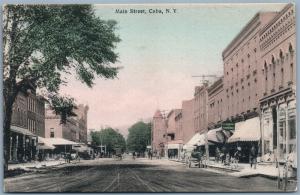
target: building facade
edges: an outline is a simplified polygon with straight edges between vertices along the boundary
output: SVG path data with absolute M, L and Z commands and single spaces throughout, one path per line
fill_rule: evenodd
M 80 103 L 74 111 L 77 116 L 76 116 L 79 128 L 80 129 L 79 134 L 79 142 L 86 143 L 87 143 L 87 116 L 89 108 L 89 107 L 82 104 L 81 105 Z
M 223 101 L 224 97 L 223 84 L 223 77 L 213 83 L 208 89 L 208 128 L 211 129 L 221 126 L 221 123 L 224 119 L 224 108 Z
M 87 106 L 80 105 L 74 110 L 74 114 L 75 112 L 77 116 L 73 117 L 68 117 L 65 124 L 61 124 L 61 120 L 60 116 L 55 114 L 55 113 L 49 106 L 46 108 L 45 123 L 45 138 L 63 138 L 72 141 L 80 143 L 87 143 L 87 114 L 88 108 Z
M 183 144 L 185 144 L 193 137 L 196 132 L 195 133 L 194 122 L 194 99 L 190 99 L 192 100 L 187 100 L 182 102 L 182 136 Z
M 262 146 L 262 155 L 269 154 L 275 154 L 280 160 L 284 160 L 290 152 L 296 152 L 296 141 L 297 143 L 296 134 L 296 54 L 295 49 L 296 47 L 295 6 L 291 4 L 288 4 L 259 32 L 259 44 L 261 52 L 260 67 L 259 71 L 261 72 L 263 80 L 262 85 L 262 96 L 260 100 L 261 113 Z
M 259 12 L 250 21 L 232 41 L 225 49 L 222 54 L 224 65 L 223 72 L 224 70 L 224 90 L 225 96 L 223 100 L 224 104 L 224 114 L 225 120 L 237 120 L 248 115 L 258 115 L 259 111 L 259 100 L 262 96 L 262 87 L 261 83 L 262 81 L 260 60 L 259 35 L 260 30 L 276 15 L 276 12 Z
M 37 150 L 37 137 L 42 135 L 45 130 L 45 124 L 44 120 L 45 108 L 44 110 L 45 102 L 43 97 L 37 96 L 34 90 L 29 90 L 26 92 L 19 92 L 14 103 L 13 108 L 11 124 L 10 149 L 10 156 L 9 160 L 12 162 L 21 162 L 30 161 L 36 158 Z
M 153 117 L 152 124 L 152 150 L 158 153 L 162 156 L 165 156 L 166 144 L 167 139 L 166 136 L 167 128 L 165 119 L 162 114 L 160 110 L 157 110 L 154 115 Z
M 208 83 L 205 83 L 201 86 L 197 86 L 195 87 L 194 100 L 194 127 L 195 131 L 200 133 L 201 134 L 207 131 L 207 127 L 208 112 L 207 111 L 208 107 L 207 103 L 208 99 L 208 90 L 207 92 L 208 87 Z

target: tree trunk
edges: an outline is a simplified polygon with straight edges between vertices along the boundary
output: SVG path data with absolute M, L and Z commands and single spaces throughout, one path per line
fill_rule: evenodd
M 4 172 L 5 174 L 8 170 L 8 163 L 10 155 L 10 130 L 12 114 L 13 104 L 16 98 L 17 94 L 17 90 L 12 87 L 12 85 L 11 83 L 9 87 L 6 87 L 4 84 L 4 90 L 3 94 L 4 98 L 4 112 L 3 131 L 3 135 L 4 141 L 3 139 L 4 147 Z

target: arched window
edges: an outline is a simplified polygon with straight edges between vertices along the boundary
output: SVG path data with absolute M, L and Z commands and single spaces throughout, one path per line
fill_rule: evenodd
M 275 64 L 275 59 L 273 55 L 272 56 L 272 64 Z
M 284 70 L 285 69 L 281 68 L 281 85 L 283 88 L 284 80 Z
M 289 50 L 290 54 L 293 54 L 294 51 L 291 43 L 289 45 Z
M 280 59 L 283 59 L 284 58 L 282 50 L 280 48 L 280 54 L 279 52 Z

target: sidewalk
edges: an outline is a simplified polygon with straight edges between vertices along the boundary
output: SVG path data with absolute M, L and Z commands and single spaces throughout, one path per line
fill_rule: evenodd
M 19 169 L 27 170 L 31 168 L 37 168 L 48 167 L 52 166 L 61 165 L 66 163 L 65 160 L 49 160 L 40 162 L 36 161 L 27 163 L 9 164 L 8 166 L 8 170 L 12 170 Z
M 220 163 L 210 162 L 210 163 L 207 170 L 211 171 L 215 171 L 228 174 L 229 175 L 239 177 L 244 177 L 261 176 L 276 179 L 278 178 L 278 168 L 276 168 L 275 164 L 263 164 L 258 163 L 256 167 L 256 169 L 252 168 L 251 168 L 249 163 L 239 163 L 237 167 L 231 166 L 226 166 Z M 283 175 L 283 165 L 279 167 L 281 178 Z M 170 159 L 168 160 L 180 163 L 184 163 L 185 162 L 175 159 Z

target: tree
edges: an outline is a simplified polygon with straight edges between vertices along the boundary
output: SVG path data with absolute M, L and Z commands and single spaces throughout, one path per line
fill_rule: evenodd
M 117 148 L 121 149 L 123 153 L 126 149 L 126 142 L 124 136 L 119 133 L 115 130 L 111 128 L 104 128 L 106 129 L 101 129 L 101 131 L 96 131 L 92 132 L 91 137 L 92 135 L 92 141 L 97 145 L 105 145 L 106 147 L 106 151 L 110 153 L 114 153 L 115 152 Z
M 135 151 L 141 153 L 145 152 L 146 150 L 147 145 L 150 145 L 151 143 L 151 123 L 137 122 L 128 129 L 129 132 L 127 140 L 127 148 L 131 151 Z
M 93 8 L 89 5 L 5 5 L 3 8 L 3 44 L 4 48 L 3 59 L 3 75 L 4 121 L 3 125 L 4 133 L 4 147 L 5 169 L 7 171 L 7 164 L 9 156 L 10 134 L 10 127 L 12 112 L 12 107 L 17 95 L 21 91 L 27 92 L 30 89 L 38 89 L 49 102 L 56 113 L 62 115 L 62 122 L 65 122 L 66 117 L 73 115 L 72 110 L 74 106 L 74 99 L 69 97 L 62 97 L 58 94 L 61 84 L 67 84 L 66 79 L 62 75 L 75 73 L 78 79 L 89 87 L 93 86 L 95 77 L 102 77 L 108 79 L 116 78 L 119 68 L 110 66 L 110 64 L 117 61 L 118 56 L 114 51 L 116 44 L 120 41 L 119 37 L 115 34 L 116 25 L 116 21 L 105 21 L 95 16 Z

